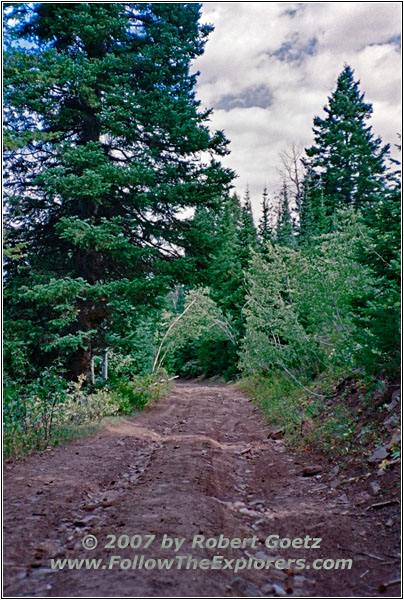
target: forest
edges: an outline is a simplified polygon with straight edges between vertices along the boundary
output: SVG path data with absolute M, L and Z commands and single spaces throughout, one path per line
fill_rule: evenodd
M 296 144 L 282 155 L 283 169 L 276 194 L 263 189 L 260 215 L 254 222 L 249 189 L 241 199 L 233 190 L 236 173 L 220 163 L 229 152 L 226 134 L 209 128 L 210 110 L 202 110 L 195 90 L 198 74 L 190 74 L 191 61 L 202 54 L 212 26 L 200 24 L 200 5 L 195 3 L 5 3 L 4 100 L 4 226 L 4 449 L 10 458 L 58 444 L 105 417 L 132 414 L 166 391 L 173 377 L 234 382 L 261 407 L 269 422 L 281 427 L 291 444 L 343 455 L 354 453 L 377 437 L 374 396 L 400 380 L 400 257 L 401 187 L 399 163 L 369 125 L 372 111 L 351 65 L 343 65 L 321 116 L 313 116 L 313 145 L 303 150 Z M 336 388 L 350 377 L 360 394 L 355 409 L 341 397 L 333 404 Z

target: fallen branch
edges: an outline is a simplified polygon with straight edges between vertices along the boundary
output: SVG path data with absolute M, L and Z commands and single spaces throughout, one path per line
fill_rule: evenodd
M 385 562 L 385 559 L 372 554 L 347 548 L 341 546 L 337 544 L 337 548 L 344 551 L 350 552 L 354 554 L 367 556 L 374 559 Z
M 152 384 L 154 386 L 155 386 L 161 383 L 165 383 L 173 380 L 180 377 L 178 376 L 180 375 L 176 375 L 176 376 L 171 377 L 167 379 L 162 379 Z
M 387 587 L 397 584 L 401 583 L 401 578 L 398 578 L 396 579 L 386 583 L 384 583 L 384 586 Z
M 391 500 L 383 502 L 374 504 L 373 504 L 366 508 L 365 511 L 367 511 L 373 508 L 376 509 L 380 508 L 394 504 L 398 504 L 400 502 L 397 500 Z
M 279 360 L 278 362 L 279 366 L 281 366 L 288 375 L 301 387 L 308 393 L 311 395 L 324 399 L 326 396 L 316 393 L 312 391 L 301 383 Z
M 383 592 L 387 590 L 388 587 L 393 585 L 401 583 L 401 578 L 399 578 L 389 582 L 383 583 L 378 586 L 378 590 L 379 592 Z
M 252 445 L 251 443 L 248 447 L 239 452 L 239 455 L 245 454 L 246 453 L 250 451 L 251 451 L 252 447 Z

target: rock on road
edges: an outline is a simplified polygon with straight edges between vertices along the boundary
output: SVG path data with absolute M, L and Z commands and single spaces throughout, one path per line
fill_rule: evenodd
M 173 393 L 134 417 L 116 420 L 95 435 L 53 450 L 4 465 L 4 597 L 152 597 L 312 596 L 377 596 L 377 585 L 390 579 L 395 566 L 388 557 L 370 558 L 381 551 L 378 523 L 350 504 L 346 495 L 332 491 L 321 473 L 303 477 L 307 457 L 287 452 L 280 440 L 268 439 L 268 428 L 254 405 L 233 386 L 207 385 L 179 383 Z M 96 559 L 100 568 L 52 569 L 51 559 Z M 353 559 L 351 570 L 312 570 L 314 559 Z M 192 549 L 194 535 L 198 540 L 217 539 L 222 533 L 222 539 L 256 540 L 241 543 L 246 547 L 208 548 L 203 542 Z M 282 538 L 306 540 L 306 547 L 268 548 L 264 542 L 272 535 Z M 274 563 L 282 559 L 306 559 L 306 568 L 275 568 Z M 223 556 L 217 565 L 228 568 L 204 569 L 187 560 L 189 556 L 199 561 Z M 81 540 L 90 534 L 99 540 L 96 549 L 85 550 Z M 153 567 L 153 560 L 175 559 L 171 569 Z M 173 538 L 184 541 L 178 551 L 168 545 Z M 235 564 L 251 566 L 235 572 Z M 322 538 L 315 548 L 309 540 Z

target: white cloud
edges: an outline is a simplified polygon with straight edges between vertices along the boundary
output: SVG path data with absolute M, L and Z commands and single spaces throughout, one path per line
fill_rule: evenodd
M 384 142 L 396 143 L 396 133 L 400 128 L 401 58 L 397 46 L 401 20 L 401 5 L 397 2 L 316 2 L 311 3 L 275 2 L 210 2 L 203 4 L 202 22 L 213 23 L 215 30 L 208 39 L 204 55 L 195 62 L 195 69 L 200 70 L 197 92 L 203 106 L 215 109 L 211 119 L 212 128 L 223 129 L 231 142 L 231 154 L 222 161 L 240 175 L 235 184 L 237 192 L 242 196 L 248 183 L 255 213 L 258 213 L 264 184 L 273 192 L 279 187 L 279 151 L 295 142 L 308 146 L 312 143 L 312 122 L 315 115 L 322 114 L 322 108 L 335 87 L 335 82 L 345 63 L 352 67 L 368 102 L 373 103 L 374 113 L 372 119 L 374 134 L 382 136 Z

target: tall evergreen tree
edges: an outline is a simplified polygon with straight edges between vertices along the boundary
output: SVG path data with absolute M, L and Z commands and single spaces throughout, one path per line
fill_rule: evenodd
M 173 279 L 183 278 L 190 264 L 181 251 L 192 243 L 191 218 L 184 218 L 184 208 L 216 205 L 234 175 L 213 157 L 227 154 L 227 141 L 221 131 L 211 135 L 206 124 L 210 111 L 199 112 L 194 90 L 197 75 L 189 75 L 190 62 L 201 54 L 211 27 L 199 25 L 200 5 L 195 3 L 28 3 L 11 5 L 6 9 L 9 36 L 5 56 L 5 78 L 7 226 L 8 257 L 6 289 L 10 318 L 19 320 L 30 333 L 20 337 L 28 341 L 32 362 L 64 356 L 73 375 L 88 373 L 92 349 L 106 345 L 115 322 L 121 324 L 127 316 L 141 313 L 140 306 L 155 302 Z M 211 162 L 200 162 L 200 152 L 210 153 Z
M 192 222 L 192 227 L 189 233 L 189 243 L 184 258 L 181 263 L 187 270 L 187 286 L 197 286 L 201 284 L 209 285 L 210 279 L 210 270 L 212 266 L 212 258 L 215 252 L 217 245 L 218 223 L 220 211 L 210 209 L 205 206 L 200 206 L 196 208 Z
M 315 117 L 313 130 L 315 143 L 306 150 L 307 159 L 303 160 L 305 165 L 310 172 L 316 193 L 305 196 L 304 202 L 310 202 L 311 214 L 321 213 L 320 201 L 324 202 L 325 211 L 328 223 L 328 229 L 332 231 L 333 221 L 332 216 L 336 209 L 349 205 L 359 207 L 374 200 L 376 195 L 383 188 L 384 160 L 389 151 L 389 145 L 383 146 L 380 138 L 375 138 L 371 127 L 366 124 L 372 113 L 372 105 L 364 101 L 364 94 L 359 91 L 359 81 L 355 81 L 353 71 L 347 64 L 338 78 L 336 89 L 329 99 L 328 105 L 324 107 L 326 118 Z
M 301 210 L 298 240 L 301 243 L 307 244 L 311 239 L 313 233 L 318 235 L 329 232 L 329 219 L 326 214 L 324 199 L 324 192 L 321 177 L 317 175 L 312 169 L 308 168 L 302 183 Z
M 360 345 L 359 356 L 369 372 L 386 372 L 395 378 L 399 376 L 401 353 L 401 202 L 401 177 L 397 172 L 390 175 L 388 185 L 377 201 L 368 206 L 361 216 L 362 233 L 357 259 L 371 269 L 374 279 L 373 285 L 354 300 L 354 312 L 359 326 L 357 335 Z
M 284 246 L 292 246 L 294 243 L 294 229 L 292 220 L 287 186 L 285 181 L 282 187 L 280 198 L 280 207 L 277 226 L 276 237 L 277 243 Z
M 244 329 L 242 314 L 245 293 L 244 274 L 248 266 L 251 256 L 251 249 L 257 248 L 257 234 L 253 219 L 250 198 L 247 189 L 243 205 L 235 193 L 224 204 L 218 219 L 216 231 L 216 247 L 212 257 L 212 264 L 210 272 L 210 282 L 213 298 L 227 315 L 231 318 L 240 337 Z
M 238 195 L 234 194 L 224 202 L 217 220 L 215 242 L 215 246 L 212 256 L 210 275 L 210 282 L 213 298 L 225 312 L 230 314 L 237 319 L 241 316 L 241 305 L 244 295 L 242 282 L 243 278 L 243 270 L 239 259 L 238 246 L 238 232 L 241 216 L 241 207 Z
M 257 231 L 254 223 L 251 202 L 249 188 L 247 186 L 244 198 L 244 202 L 241 206 L 240 215 L 240 221 L 238 229 L 238 236 L 239 256 L 244 267 L 248 261 L 250 256 L 251 247 L 255 249 L 257 246 Z
M 273 229 L 271 223 L 271 216 L 269 200 L 269 196 L 266 185 L 264 188 L 261 206 L 262 211 L 261 216 L 259 221 L 258 230 L 259 239 L 263 246 L 265 246 L 267 242 L 273 239 Z

